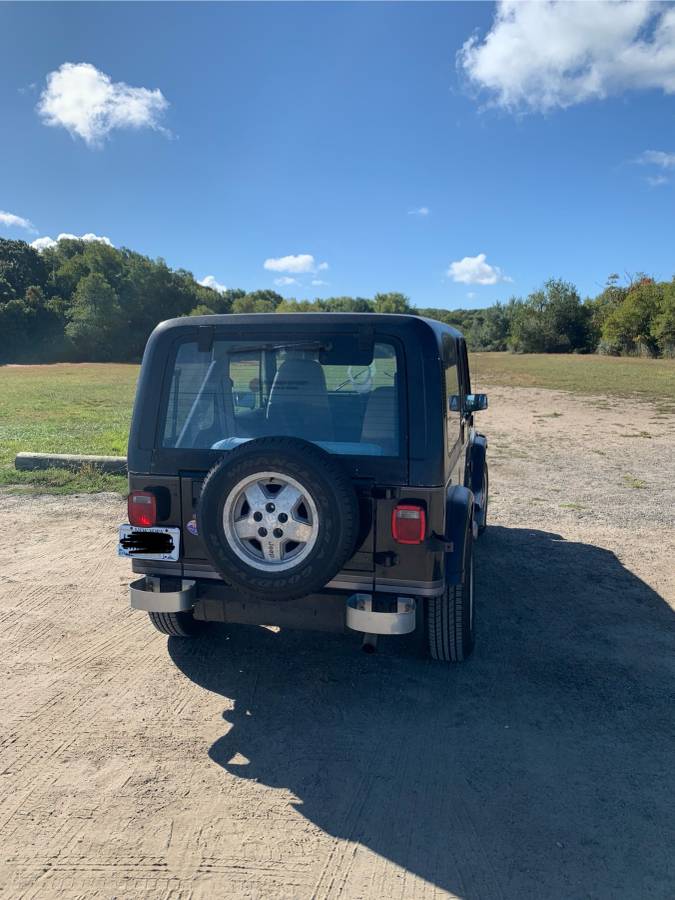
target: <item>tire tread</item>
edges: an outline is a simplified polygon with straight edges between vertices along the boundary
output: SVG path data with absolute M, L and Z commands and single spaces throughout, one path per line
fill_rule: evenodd
M 464 617 L 471 614 L 467 607 L 467 591 L 464 583 L 447 587 L 445 594 L 426 600 L 426 620 L 429 652 L 432 658 L 436 660 L 456 663 L 463 662 L 473 650 L 473 637 L 466 647 L 464 636 Z M 473 552 L 472 541 L 469 537 L 469 554 Z M 470 557 L 465 572 L 471 563 Z
M 151 612 L 148 613 L 150 620 L 153 625 L 160 633 L 177 637 L 192 637 L 197 635 L 200 629 L 198 623 L 196 623 L 190 611 L 175 613 Z

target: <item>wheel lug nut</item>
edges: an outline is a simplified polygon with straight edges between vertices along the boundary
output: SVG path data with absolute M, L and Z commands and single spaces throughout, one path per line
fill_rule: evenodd
M 273 534 L 275 538 L 281 538 L 283 535 L 283 530 L 279 528 L 275 528 L 273 531 Z
M 281 512 L 278 517 L 278 522 L 283 523 L 287 522 L 288 518 L 288 514 Z
M 270 502 L 266 504 L 266 511 L 270 513 L 274 512 L 275 510 L 275 504 Z
M 263 516 L 261 512 L 258 511 L 254 513 L 253 517 L 254 521 L 258 522 L 262 520 Z
M 260 537 L 266 537 L 268 532 L 266 528 L 262 527 L 258 529 L 258 533 Z

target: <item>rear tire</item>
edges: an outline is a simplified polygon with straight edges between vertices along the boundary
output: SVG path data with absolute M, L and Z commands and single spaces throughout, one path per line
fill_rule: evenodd
M 203 630 L 203 623 L 194 619 L 192 610 L 164 613 L 158 612 L 148 612 L 150 620 L 155 628 L 163 634 L 178 637 L 197 637 Z
M 472 528 L 470 523 L 466 539 L 464 574 L 462 583 L 457 585 L 447 585 L 445 593 L 439 597 L 427 599 L 426 608 L 426 626 L 429 652 L 432 658 L 441 661 L 457 663 L 466 660 L 472 653 L 475 640 L 474 606 L 473 549 Z

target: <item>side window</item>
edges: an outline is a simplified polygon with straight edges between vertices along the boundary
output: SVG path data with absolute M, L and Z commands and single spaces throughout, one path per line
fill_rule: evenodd
M 459 361 L 455 342 L 448 336 L 443 337 L 443 359 L 445 379 L 445 411 L 447 427 L 448 450 L 452 449 L 461 436 L 461 423 L 462 419 L 461 406 L 461 397 Z
M 176 358 L 171 384 L 164 433 L 163 446 L 175 447 L 192 411 L 195 429 L 205 430 L 213 427 L 215 420 L 215 393 L 213 387 L 204 384 L 210 365 L 210 357 L 206 354 L 198 352 L 196 343 L 188 342 L 180 345 Z M 197 408 L 193 410 L 197 398 L 201 398 Z

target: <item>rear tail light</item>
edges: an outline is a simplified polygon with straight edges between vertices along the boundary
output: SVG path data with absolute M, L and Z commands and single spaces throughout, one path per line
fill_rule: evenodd
M 135 526 L 150 527 L 156 525 L 157 517 L 156 499 L 153 493 L 143 491 L 134 491 L 128 495 L 128 515 L 130 524 Z
M 392 514 L 392 535 L 395 541 L 401 544 L 419 544 L 424 541 L 426 530 L 426 517 L 424 508 L 420 505 L 406 504 L 400 504 L 395 507 Z

